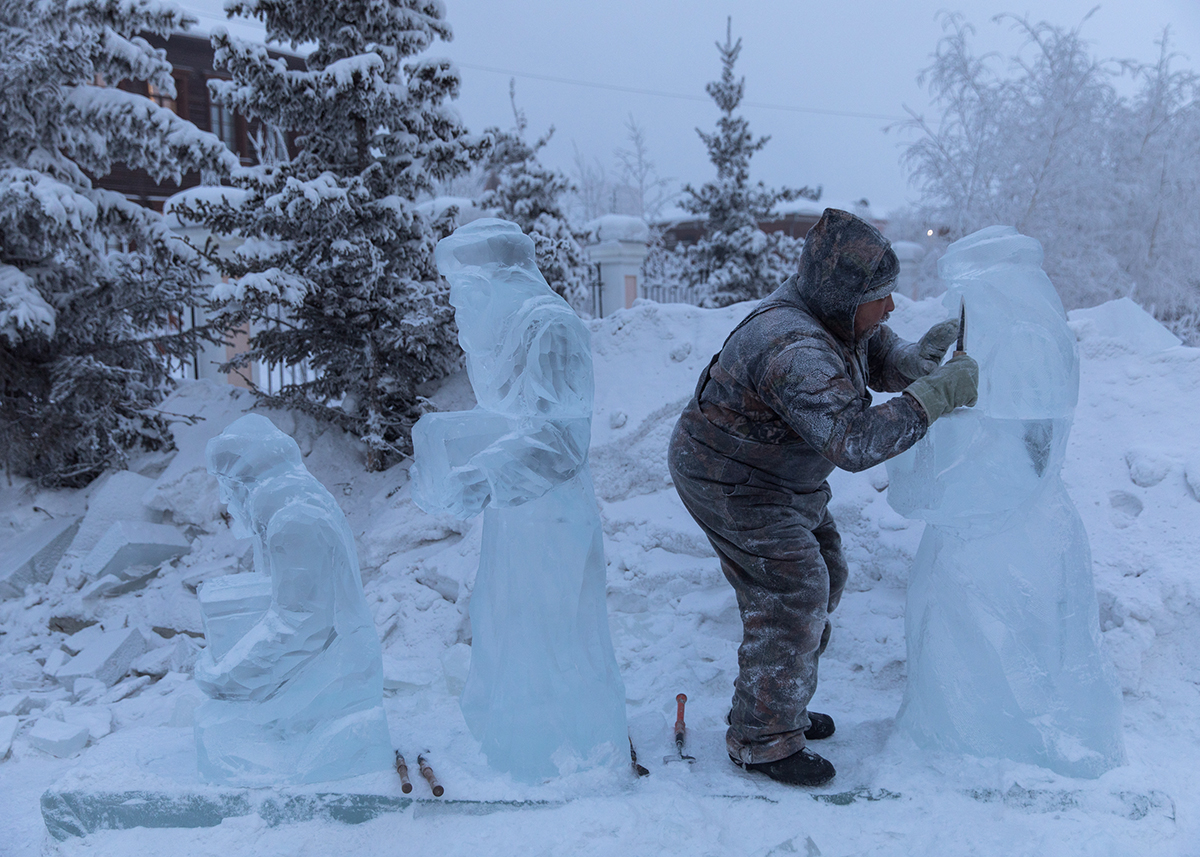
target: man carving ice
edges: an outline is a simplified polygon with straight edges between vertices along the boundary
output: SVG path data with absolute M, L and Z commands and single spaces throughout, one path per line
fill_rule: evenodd
M 834 765 L 806 748 L 806 741 L 829 737 L 835 728 L 831 717 L 806 710 L 817 684 L 818 660 L 830 637 L 829 614 L 837 607 L 849 572 L 829 509 L 830 489 L 826 479 L 835 467 L 857 472 L 889 459 L 914 445 L 940 415 L 977 400 L 978 366 L 969 356 L 956 355 L 943 365 L 939 361 L 958 333 L 956 319 L 933 326 L 917 344 L 903 341 L 883 323 L 894 306 L 891 295 L 900 265 L 888 242 L 871 224 L 844 211 L 827 208 L 806 239 L 798 270 L 736 327 L 704 372 L 671 437 L 668 462 L 679 495 L 716 550 L 724 573 L 736 592 L 744 630 L 726 745 L 734 763 L 782 782 L 816 786 L 834 777 Z M 872 408 L 869 389 L 904 394 Z

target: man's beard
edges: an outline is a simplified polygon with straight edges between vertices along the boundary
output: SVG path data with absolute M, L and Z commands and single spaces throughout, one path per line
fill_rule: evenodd
M 890 312 L 885 312 L 878 322 L 877 322 L 865 332 L 861 340 L 865 342 L 875 335 L 890 317 Z

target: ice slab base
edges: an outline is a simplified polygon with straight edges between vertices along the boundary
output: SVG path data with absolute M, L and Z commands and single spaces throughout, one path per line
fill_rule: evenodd
M 562 806 L 566 801 L 530 800 L 497 801 L 418 799 L 388 795 L 351 793 L 323 793 L 291 794 L 262 790 L 167 793 L 140 790 L 103 792 L 81 791 L 58 791 L 51 789 L 43 794 L 41 800 L 42 815 L 49 835 L 59 841 L 104 830 L 119 830 L 135 828 L 194 828 L 215 827 L 228 818 L 258 815 L 270 826 L 316 820 L 336 821 L 345 824 L 360 824 L 389 813 L 400 813 L 414 807 L 414 818 L 439 814 L 476 816 L 508 811 L 544 809 Z

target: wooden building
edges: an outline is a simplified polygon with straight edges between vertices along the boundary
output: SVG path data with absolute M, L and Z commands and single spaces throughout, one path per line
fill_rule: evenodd
M 265 132 L 258 121 L 249 122 L 229 109 L 212 102 L 206 82 L 213 79 L 229 79 L 229 74 L 213 69 L 214 52 L 208 36 L 177 33 L 166 39 L 150 34 L 142 35 L 153 47 L 164 49 L 172 66 L 176 90 L 174 99 L 145 82 L 125 80 L 118 84 L 120 89 L 144 95 L 193 123 L 196 127 L 216 134 L 240 159 L 244 166 L 257 161 L 256 141 L 265 146 L 282 145 L 292 147 L 293 141 L 280 142 L 277 136 Z M 131 170 L 117 163 L 108 175 L 94 181 L 97 186 L 119 192 L 128 198 L 160 212 L 166 199 L 181 190 L 199 185 L 201 177 L 197 172 L 185 173 L 179 185 L 169 180 L 161 184 L 157 183 L 143 170 Z M 303 59 L 271 50 L 271 56 L 284 58 L 290 68 L 303 69 Z

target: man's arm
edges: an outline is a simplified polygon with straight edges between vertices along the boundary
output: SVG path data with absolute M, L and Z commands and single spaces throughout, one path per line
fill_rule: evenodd
M 904 369 L 912 366 L 918 358 L 918 345 L 902 339 L 886 325 L 881 325 L 879 331 L 868 341 L 868 383 L 871 388 L 880 392 L 900 392 L 917 376 L 910 377 Z
M 949 319 L 933 326 L 915 343 L 905 341 L 884 324 L 868 343 L 868 355 L 869 387 L 881 392 L 895 392 L 903 390 L 914 381 L 927 375 L 937 369 L 948 348 L 958 335 L 958 320 Z
M 273 520 L 266 539 L 266 557 L 272 578 L 273 598 L 267 613 L 216 663 L 205 653 L 195 666 L 195 679 L 206 694 L 215 698 L 259 701 L 268 698 L 328 645 L 333 635 L 336 606 L 334 593 L 335 565 L 346 560 L 337 530 L 322 519 L 321 511 L 300 506 L 280 512 L 281 520 Z
M 809 444 L 837 467 L 853 472 L 865 470 L 908 449 L 927 432 L 928 425 L 925 413 L 919 403 L 909 396 L 898 396 L 881 405 L 870 407 L 854 386 L 839 355 L 827 344 L 817 339 L 806 339 L 787 346 L 766 364 L 757 384 L 759 395 Z

